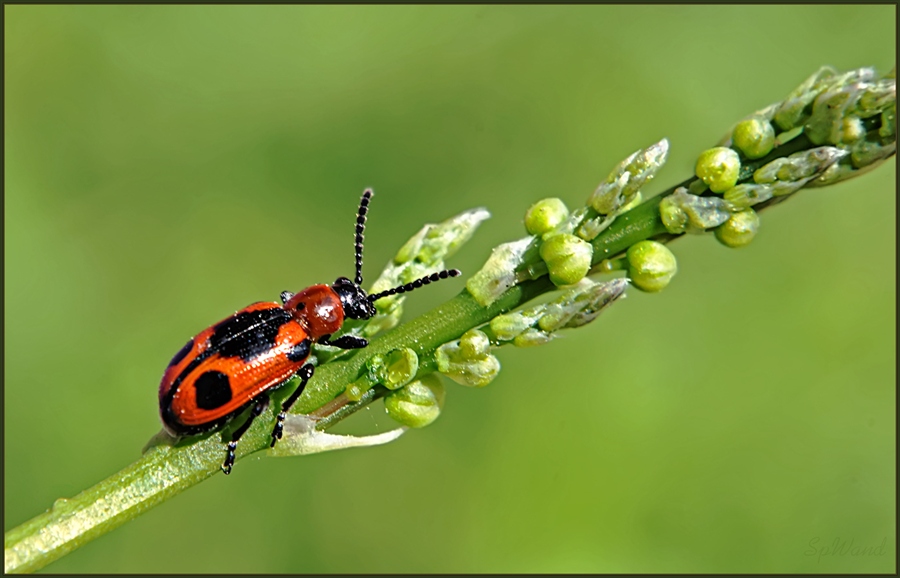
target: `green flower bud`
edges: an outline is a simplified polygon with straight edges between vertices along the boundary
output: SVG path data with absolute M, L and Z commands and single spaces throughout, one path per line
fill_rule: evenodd
M 490 214 L 485 208 L 476 208 L 462 213 L 443 222 L 432 226 L 425 235 L 416 260 L 430 267 L 427 271 L 415 274 L 413 278 L 417 278 L 430 273 L 444 268 L 444 260 L 456 253 L 461 246 L 470 240 L 481 223 L 490 218 Z
M 835 90 L 853 84 L 863 83 L 867 84 L 876 80 L 876 70 L 872 67 L 863 67 L 841 73 L 831 78 L 827 78 L 817 84 L 817 88 L 820 88 L 819 93 L 828 90 Z
M 395 390 L 406 384 L 415 377 L 419 366 L 418 357 L 415 351 L 409 348 L 401 348 L 392 351 L 385 356 L 385 371 L 380 383 L 389 389 Z
M 603 259 L 592 268 L 594 270 L 598 273 L 611 273 L 615 271 L 624 270 L 627 268 L 624 258 L 618 258 L 614 259 Z
M 518 311 L 499 315 L 491 320 L 490 325 L 491 330 L 496 337 L 502 341 L 510 341 L 534 325 L 538 321 L 539 316 L 533 314 L 529 314 L 525 311 Z
M 435 226 L 430 224 L 424 226 L 421 230 L 411 237 L 400 249 L 394 257 L 394 264 L 400 265 L 413 260 L 417 257 L 425 237 L 429 230 Z
M 569 298 L 568 301 L 563 301 L 557 300 L 548 304 L 544 307 L 543 314 L 540 318 L 537 325 L 541 330 L 551 333 L 564 327 L 572 317 L 576 314 L 578 310 L 572 298 L 580 293 L 576 290 L 564 293 L 563 298 Z
M 745 246 L 749 244 L 755 236 L 758 230 L 760 220 L 756 212 L 751 209 L 747 209 L 731 216 L 729 220 L 715 229 L 715 236 L 721 243 L 729 247 L 736 248 Z
M 516 269 L 522 262 L 523 254 L 533 241 L 533 237 L 527 237 L 515 242 L 503 244 L 493 249 L 492 253 L 483 267 L 467 281 L 466 286 L 468 291 L 479 304 L 485 307 L 490 305 L 502 294 L 516 283 Z
M 593 240 L 615 220 L 615 215 L 601 216 L 603 215 L 585 220 L 578 229 L 576 233 L 579 237 L 589 242 Z M 638 193 L 637 198 L 641 197 Z
M 847 156 L 847 151 L 834 147 L 821 147 L 790 155 L 788 163 L 779 169 L 777 175 L 780 181 L 796 181 L 807 178 L 817 176 L 834 163 Z
M 677 234 L 684 233 L 688 224 L 688 217 L 686 212 L 672 198 L 672 194 L 661 200 L 659 207 L 660 215 L 662 221 L 667 231 L 673 234 Z
M 637 288 L 647 292 L 658 292 L 667 286 L 677 271 L 677 263 L 673 254 L 666 246 L 654 241 L 645 240 L 632 245 L 628 250 L 626 255 L 629 265 L 629 277 Z
M 358 401 L 365 393 L 369 389 L 375 385 L 380 384 L 391 390 L 396 390 L 404 385 L 414 378 L 418 370 L 419 364 L 418 357 L 414 350 L 407 348 L 400 348 L 384 354 L 376 355 L 367 360 L 365 366 L 366 371 L 364 375 L 345 390 L 347 397 L 353 401 Z
M 461 337 L 459 347 L 459 354 L 464 358 L 471 359 L 482 358 L 490 354 L 491 348 L 491 344 L 487 335 L 483 332 L 477 329 L 473 329 L 468 331 Z
M 849 85 L 838 89 L 824 92 L 815 99 L 811 116 L 805 126 L 804 132 L 812 143 L 817 145 L 828 144 L 839 144 L 842 139 L 842 130 L 844 117 L 848 110 L 853 110 L 860 95 L 860 85 Z
M 695 174 L 715 193 L 722 193 L 735 186 L 739 175 L 741 165 L 738 153 L 728 147 L 716 147 L 707 150 L 700 154 L 695 167 Z
M 465 333 L 460 340 L 443 344 L 435 352 L 435 361 L 438 369 L 441 373 L 462 385 L 474 387 L 483 387 L 492 381 L 500 370 L 499 360 L 489 352 L 489 340 L 483 332 L 477 329 L 472 329 Z
M 631 210 L 643 202 L 643 198 L 642 194 L 639 190 L 628 202 L 618 209 L 617 214 L 621 214 Z
M 617 166 L 598 187 L 588 200 L 588 204 L 601 215 L 617 214 L 623 206 L 629 204 L 642 187 L 653 178 L 666 161 L 669 145 L 667 140 L 663 139 L 647 148 L 637 151 L 618 164 Z
M 448 377 L 460 385 L 471 387 L 483 387 L 489 384 L 497 375 L 501 367 L 498 359 L 494 356 L 490 355 L 480 360 L 476 360 L 466 363 L 443 363 L 441 358 L 436 353 L 436 359 L 438 362 L 438 367 L 442 374 Z
M 823 173 L 827 168 L 847 155 L 849 152 L 836 147 L 825 146 L 798 152 L 787 157 L 776 159 L 755 171 L 753 177 L 755 182 L 759 184 L 775 183 L 777 181 L 792 183 L 799 183 L 799 187 Z
M 441 223 L 426 225 L 403 245 L 391 263 L 386 266 L 382 273 L 369 290 L 370 295 L 414 280 L 446 268 L 443 260 L 456 252 L 461 245 L 468 241 L 483 221 L 490 217 L 490 213 L 481 207 L 461 213 Z M 362 322 L 351 321 L 350 326 L 356 328 L 354 332 L 369 338 L 383 330 L 397 326 L 402 315 L 402 305 L 406 295 L 394 295 L 380 299 L 375 303 L 376 315 L 369 320 Z
M 575 302 L 581 307 L 563 327 L 568 328 L 577 328 L 592 322 L 608 307 L 624 295 L 629 283 L 628 279 L 623 277 L 594 285 L 575 297 Z
M 722 147 L 731 147 L 735 144 L 734 135 L 737 130 L 738 126 L 747 121 L 751 120 L 755 120 L 772 124 L 774 115 L 782 104 L 780 102 L 768 106 L 749 115 L 732 127 L 729 131 L 716 145 Z
M 730 216 L 730 208 L 724 199 L 713 197 L 698 197 L 692 195 L 691 201 L 683 204 L 682 207 L 688 216 L 689 227 L 688 232 L 702 232 L 706 229 L 717 226 L 728 219 Z
M 730 217 L 732 206 L 722 198 L 709 196 L 700 196 L 689 193 L 684 187 L 680 187 L 660 203 L 661 218 L 672 220 L 672 229 L 666 228 L 672 232 L 678 232 L 701 233 L 708 229 L 722 224 Z M 682 223 L 677 210 L 683 212 L 686 218 L 686 224 L 681 231 L 676 226 Z M 663 220 L 664 226 L 667 220 Z
M 819 94 L 820 90 L 814 90 L 815 86 L 819 85 L 824 81 L 835 77 L 838 73 L 833 67 L 823 66 L 789 94 L 773 117 L 775 124 L 783 131 L 788 131 L 803 124 L 806 108 Z
M 417 428 L 425 427 L 437 419 L 443 406 L 445 397 L 445 390 L 439 376 L 435 374 L 428 374 L 420 380 L 414 381 L 399 389 L 388 394 L 384 400 L 384 405 L 387 412 L 394 420 L 408 427 Z
M 888 146 L 883 146 L 878 143 L 863 140 L 856 143 L 851 150 L 851 161 L 853 168 L 860 169 L 875 165 L 896 153 L 896 144 L 894 143 Z
M 862 68 L 838 74 L 836 70 L 830 67 L 823 67 L 791 93 L 776 113 L 774 117 L 775 124 L 783 131 L 787 131 L 803 125 L 810 117 L 807 112 L 808 106 L 824 93 L 838 91 L 852 84 L 871 82 L 875 77 L 875 72 L 873 68 Z
M 613 180 L 606 182 L 600 184 L 588 201 L 588 205 L 595 209 L 599 214 L 603 215 L 614 214 L 616 210 L 622 203 L 622 191 L 628 183 L 630 176 L 628 173 L 615 172 L 607 178 Z
M 518 336 L 517 335 L 513 341 L 513 345 L 517 347 L 531 347 L 541 345 L 550 341 L 555 337 L 551 334 L 534 328 L 530 328 Z
M 753 177 L 755 182 L 759 184 L 770 184 L 776 182 L 778 178 L 777 174 L 779 169 L 788 162 L 788 158 L 778 158 L 757 169 L 754 173 Z
M 587 279 L 583 280 L 572 289 L 564 293 L 551 302 L 534 306 L 528 309 L 497 316 L 491 322 L 490 327 L 496 338 L 501 341 L 512 341 L 518 348 L 543 344 L 552 339 L 555 332 L 561 329 L 579 327 L 591 322 L 608 306 L 623 295 L 628 283 L 627 279 L 621 278 L 603 283 L 595 283 Z
M 768 184 L 740 184 L 725 192 L 723 196 L 724 200 L 732 204 L 735 209 L 741 210 L 770 199 L 773 195 L 772 186 Z
M 811 188 L 831 185 L 858 175 L 859 171 L 854 168 L 850 162 L 838 162 L 833 164 L 824 171 L 817 177 L 809 181 L 805 186 Z M 776 187 L 782 183 L 777 183 L 772 186 Z
M 752 118 L 740 122 L 734 129 L 732 138 L 734 146 L 738 148 L 748 159 L 756 159 L 764 157 L 772 151 L 775 141 L 775 132 L 770 122 L 760 118 Z
M 862 118 L 868 118 L 880 114 L 889 107 L 895 106 L 896 100 L 896 80 L 892 78 L 884 78 L 876 82 L 865 85 L 857 103 L 857 113 Z
M 585 281 L 583 285 L 565 293 L 556 299 L 542 306 L 542 312 L 537 326 L 545 332 L 552 333 L 564 328 L 573 328 L 580 327 L 592 321 L 607 307 L 623 295 L 628 285 L 627 279 L 621 278 L 602 283 L 596 283 Z
M 547 198 L 539 201 L 532 205 L 525 214 L 525 227 L 529 234 L 536 235 L 542 235 L 554 229 L 568 217 L 569 211 L 561 199 L 557 198 Z
M 590 268 L 593 250 L 592 245 L 577 236 L 569 234 L 558 234 L 544 240 L 540 248 L 540 256 L 547 265 L 551 281 L 557 286 L 573 284 L 584 278 Z
M 415 261 L 419 267 L 431 267 L 431 269 L 420 268 L 412 273 L 412 278 L 418 278 L 443 267 L 443 260 L 453 254 L 466 242 L 470 239 L 481 223 L 490 217 L 490 213 L 484 208 L 476 208 L 459 214 L 438 224 L 427 224 L 403 245 L 393 260 L 394 267 L 389 265 L 381 275 L 388 278 L 382 283 L 387 287 L 393 286 L 397 280 L 392 272 L 397 270 L 397 266 Z
M 804 186 L 805 183 L 811 179 L 804 179 L 795 182 L 781 181 L 777 181 L 768 185 L 763 186 L 769 186 L 773 197 L 778 197 L 787 195 L 795 192 Z

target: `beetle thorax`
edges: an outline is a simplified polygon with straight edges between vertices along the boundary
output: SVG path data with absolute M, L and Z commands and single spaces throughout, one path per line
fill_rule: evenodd
M 333 334 L 340 330 L 344 320 L 344 313 L 340 298 L 332 288 L 326 285 L 314 285 L 303 290 L 294 295 L 284 306 L 305 329 L 314 341 L 324 336 Z

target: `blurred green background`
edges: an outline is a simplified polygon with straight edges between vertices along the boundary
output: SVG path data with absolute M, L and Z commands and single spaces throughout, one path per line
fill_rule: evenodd
M 671 140 L 670 162 L 648 190 L 656 193 L 690 175 L 695 157 L 743 116 L 783 97 L 820 66 L 892 68 L 896 51 L 895 6 L 517 6 L 186 6 L 18 6 L 5 6 L 5 529 L 9 529 L 130 464 L 159 427 L 156 394 L 161 371 L 185 339 L 244 305 L 352 272 L 352 214 L 364 186 L 378 191 L 370 214 L 366 269 L 369 279 L 420 226 L 483 204 L 495 215 L 450 264 L 473 274 L 496 244 L 521 237 L 523 212 L 536 199 L 556 195 L 577 207 L 621 158 L 665 136 Z M 896 171 L 893 159 L 869 175 L 831 188 L 809 191 L 763 215 L 761 233 L 749 249 L 728 251 L 708 235 L 674 243 L 680 271 L 668 290 L 655 296 L 635 291 L 593 325 L 537 350 L 503 349 L 501 376 L 482 391 L 449 384 L 444 415 L 434 424 L 383 447 L 288 459 L 246 458 L 230 477 L 216 476 L 48 567 L 53 572 L 895 572 Z M 457 293 L 461 281 L 439 285 L 407 301 L 409 315 L 420 313 Z M 887 545 L 882 555 L 820 554 L 837 539 L 862 547 Z M 362 423 L 386 421 L 379 406 L 361 417 Z

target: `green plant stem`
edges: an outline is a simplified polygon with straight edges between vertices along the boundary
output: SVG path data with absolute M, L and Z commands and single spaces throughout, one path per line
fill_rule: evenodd
M 222 434 L 213 434 L 201 439 L 189 439 L 176 444 L 158 443 L 132 465 L 68 500 L 58 500 L 51 509 L 5 534 L 5 569 L 7 573 L 34 571 L 130 520 L 156 505 L 220 471 L 224 451 Z M 318 367 L 313 378 L 293 411 L 308 414 L 330 402 L 358 377 L 366 361 L 373 356 L 402 347 L 410 347 L 423 357 L 444 343 L 458 338 L 469 329 L 485 323 L 497 315 L 511 310 L 555 288 L 545 276 L 535 280 L 523 282 L 507 291 L 489 306 L 483 307 L 466 291 L 436 308 L 372 341 L 369 346 Z M 692 177 L 620 216 L 593 241 L 593 264 L 620 256 L 634 243 L 648 238 L 667 243 L 681 235 L 668 234 L 660 219 L 658 207 L 661 200 L 680 186 L 689 186 Z M 255 421 L 238 446 L 238 458 L 268 448 L 275 415 L 271 410 Z M 779 147 L 765 158 L 746 164 L 749 173 L 775 158 L 813 147 L 804 134 Z M 346 405 L 320 422 L 322 428 L 330 426 L 376 398 L 373 391 L 355 404 Z M 779 203 L 792 195 L 772 199 L 754 208 L 759 209 Z
M 178 448 L 164 445 L 154 448 L 130 466 L 72 498 L 57 500 L 49 510 L 5 534 L 5 569 L 6 573 L 35 571 L 60 557 L 132 519 L 156 505 L 190 487 L 215 473 L 221 461 L 221 445 L 216 435 L 194 444 Z

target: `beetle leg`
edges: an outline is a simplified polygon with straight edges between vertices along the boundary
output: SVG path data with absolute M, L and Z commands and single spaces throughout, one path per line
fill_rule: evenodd
M 291 395 L 282 405 L 282 409 L 277 417 L 275 426 L 272 433 L 272 441 L 270 447 L 274 447 L 278 440 L 282 438 L 283 434 L 283 425 L 287 412 L 300 396 L 304 390 L 307 383 L 314 373 L 314 366 L 310 364 L 306 364 L 299 369 L 296 374 L 302 379 L 297 389 Z
M 232 439 L 227 445 L 226 454 L 226 458 L 221 467 L 222 471 L 226 475 L 230 474 L 235 460 L 235 452 L 238 442 L 241 437 L 249 428 L 255 418 L 262 414 L 269 402 L 268 396 L 262 395 L 254 404 L 250 415 L 244 423 L 232 433 Z
M 338 347 L 344 350 L 365 348 L 368 344 L 368 340 L 359 336 L 347 334 L 333 341 L 329 341 L 330 335 L 321 338 L 316 341 L 320 344 Z
M 286 304 L 294 295 L 295 294 L 289 291 L 283 291 L 280 295 L 281 300 L 283 304 Z

